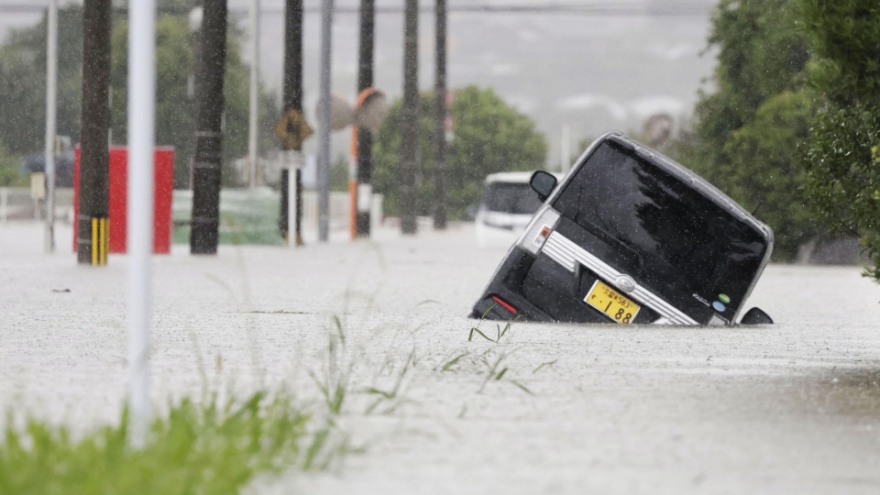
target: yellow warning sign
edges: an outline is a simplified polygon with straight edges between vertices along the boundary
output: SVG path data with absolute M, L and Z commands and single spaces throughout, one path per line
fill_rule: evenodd
M 274 129 L 275 134 L 281 142 L 283 150 L 300 150 L 305 139 L 312 135 L 313 131 L 299 111 L 295 109 L 291 109 L 279 120 Z

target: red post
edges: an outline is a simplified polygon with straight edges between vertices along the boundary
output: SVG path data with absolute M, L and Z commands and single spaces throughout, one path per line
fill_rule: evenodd
M 173 191 L 173 177 L 174 149 L 170 147 L 157 147 L 154 156 L 154 236 L 153 253 L 158 254 L 170 254 L 171 238 L 171 211 Z M 109 153 L 109 182 L 108 201 L 109 233 L 109 253 L 125 253 L 127 240 L 127 174 L 128 156 L 126 147 L 111 147 Z M 74 218 L 77 214 L 79 188 L 80 151 L 77 147 L 75 156 L 74 185 Z M 74 234 L 74 250 L 76 250 L 76 239 Z

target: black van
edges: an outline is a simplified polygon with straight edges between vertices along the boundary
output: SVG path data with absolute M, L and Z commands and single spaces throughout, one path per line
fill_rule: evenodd
M 590 146 L 559 185 L 552 174 L 535 171 L 530 182 L 543 204 L 516 243 L 512 246 L 473 309 L 470 317 L 503 320 L 691 325 L 734 324 L 769 259 L 773 243 L 773 231 L 716 188 L 676 162 L 617 133 L 607 133 Z M 755 307 L 742 318 L 741 323 L 772 323 L 770 317 Z

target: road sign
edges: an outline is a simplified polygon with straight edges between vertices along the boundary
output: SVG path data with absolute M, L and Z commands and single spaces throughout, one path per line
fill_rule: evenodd
M 279 120 L 274 129 L 275 134 L 281 142 L 283 149 L 288 150 L 301 150 L 302 144 L 304 140 L 314 133 L 313 131 L 299 111 L 295 109 L 291 109 Z

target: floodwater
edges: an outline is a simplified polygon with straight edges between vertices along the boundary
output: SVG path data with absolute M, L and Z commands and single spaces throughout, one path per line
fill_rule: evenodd
M 476 322 L 465 318 L 505 251 L 477 249 L 472 228 L 465 224 L 442 235 L 426 231 L 411 239 L 383 230 L 375 242 L 312 244 L 300 249 L 222 246 L 218 257 L 193 258 L 179 245 L 172 255 L 155 258 L 152 370 L 154 403 L 211 389 L 237 392 L 289 384 L 306 401 L 319 397 L 307 372 L 320 373 L 331 358 L 350 393 L 339 420 L 341 430 L 366 449 L 325 473 L 293 473 L 255 482 L 248 493 L 678 493 L 879 493 L 880 481 L 880 287 L 861 277 L 859 267 L 769 266 L 750 300 L 779 322 L 773 326 L 692 328 L 514 324 L 497 343 L 469 333 Z M 119 418 L 126 382 L 125 257 L 111 257 L 108 268 L 77 267 L 72 253 L 41 254 L 42 233 L 36 224 L 0 225 L 0 276 L 4 289 L 0 327 L 0 407 L 69 423 L 79 430 Z M 346 344 L 343 351 L 328 356 L 327 335 L 338 333 L 331 317 L 338 316 Z M 502 328 L 485 321 L 479 329 L 494 340 Z M 369 386 L 389 393 L 383 398 L 366 392 Z

